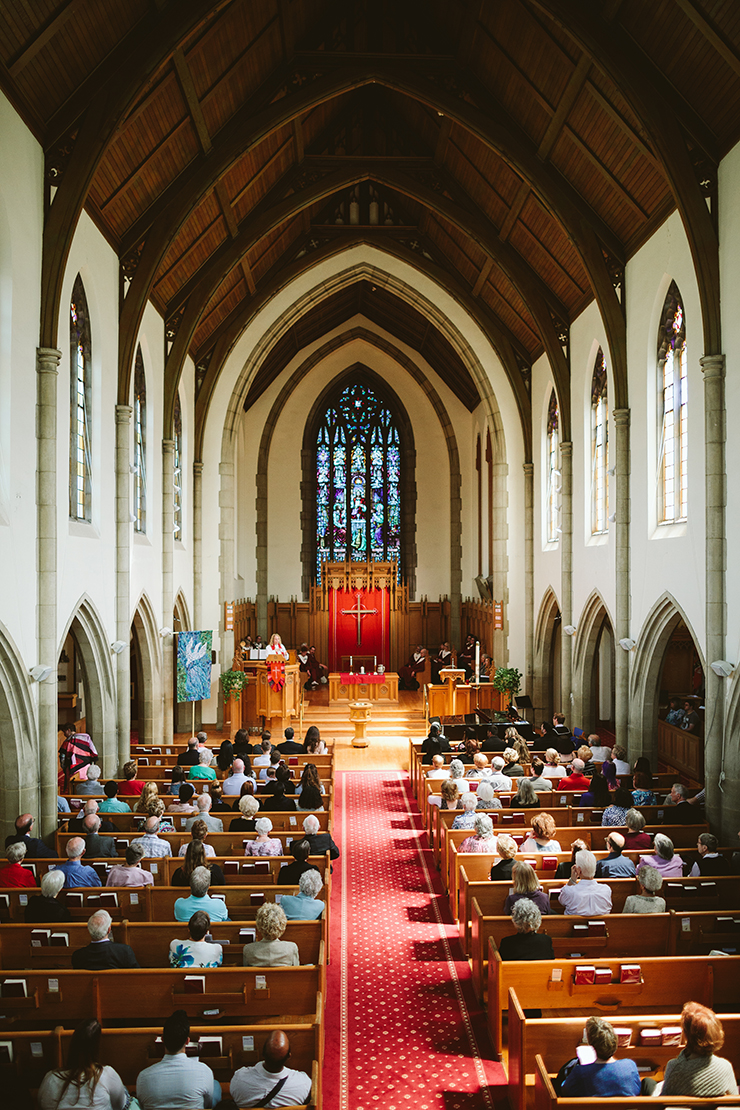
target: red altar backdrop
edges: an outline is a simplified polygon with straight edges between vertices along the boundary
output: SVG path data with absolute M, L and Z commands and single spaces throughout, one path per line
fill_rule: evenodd
M 377 662 L 388 668 L 390 657 L 390 602 L 388 589 L 360 590 L 348 590 L 338 589 L 329 591 L 329 666 L 331 671 L 343 671 L 342 656 L 377 656 Z M 358 607 L 360 611 L 360 641 L 358 645 Z

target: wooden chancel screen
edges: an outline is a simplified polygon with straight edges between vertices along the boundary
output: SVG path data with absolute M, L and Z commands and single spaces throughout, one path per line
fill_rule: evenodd
M 330 671 L 346 671 L 351 657 L 356 665 L 371 669 L 374 661 L 391 671 L 396 669 L 398 658 L 399 627 L 398 617 L 407 611 L 406 588 L 397 584 L 397 567 L 395 562 L 324 562 L 321 568 L 321 584 L 312 588 L 311 608 L 314 619 L 321 624 L 327 647 L 327 660 Z

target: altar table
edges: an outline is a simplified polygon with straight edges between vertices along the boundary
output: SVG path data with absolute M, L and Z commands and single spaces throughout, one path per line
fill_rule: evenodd
M 372 701 L 398 701 L 398 674 L 393 672 L 387 672 L 381 675 L 340 672 L 331 672 L 329 676 L 329 694 L 330 702 L 337 701 L 353 701 L 361 699 Z

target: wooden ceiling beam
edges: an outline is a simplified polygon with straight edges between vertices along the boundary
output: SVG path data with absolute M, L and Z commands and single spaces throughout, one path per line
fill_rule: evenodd
M 726 37 L 721 34 L 705 12 L 700 10 L 692 0 L 676 0 L 677 5 L 728 65 L 736 75 L 740 76 L 740 57 L 736 51 L 732 49 Z
M 642 136 L 637 133 L 631 125 L 618 110 L 604 95 L 595 83 L 588 81 L 588 92 L 596 101 L 600 107 L 621 130 L 635 146 L 643 156 L 647 158 L 655 168 L 663 172 L 663 168 L 654 152 Z
M 38 29 L 23 47 L 8 64 L 8 71 L 14 79 L 47 44 L 76 12 L 85 5 L 85 0 L 66 0 Z M 39 18 L 37 13 L 34 18 Z
M 571 110 L 578 96 L 585 85 L 591 66 L 591 59 L 584 52 L 579 60 L 573 71 L 541 142 L 538 148 L 538 156 L 544 160 L 548 159 Z
M 196 92 L 191 72 L 182 49 L 178 48 L 173 51 L 172 59 L 177 78 L 192 124 L 194 128 L 203 154 L 208 155 L 212 148 L 212 140 L 206 124 L 201 105 Z
M 648 214 L 644 208 L 639 204 L 622 183 L 621 179 L 616 176 L 590 148 L 580 136 L 572 128 L 566 128 L 570 139 L 574 143 L 600 176 L 614 189 L 641 220 L 647 220 Z
M 445 152 L 450 135 L 452 126 L 451 122 L 447 117 L 443 117 L 441 123 L 435 147 L 434 160 L 437 164 L 443 164 Z
M 516 223 L 530 194 L 531 190 L 529 186 L 526 182 L 521 182 L 520 186 L 503 222 L 499 231 L 499 236 L 502 242 L 507 242 Z

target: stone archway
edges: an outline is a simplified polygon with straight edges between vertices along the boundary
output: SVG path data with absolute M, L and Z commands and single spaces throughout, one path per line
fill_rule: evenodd
M 541 603 L 535 630 L 534 661 L 533 723 L 543 720 L 550 720 L 554 712 L 561 708 L 556 694 L 560 693 L 552 687 L 557 684 L 557 668 L 553 665 L 559 657 L 559 651 L 554 650 L 557 646 L 559 639 L 559 629 L 561 616 L 559 602 L 552 588 L 548 588 Z
M 97 749 L 104 775 L 109 776 L 115 773 L 118 763 L 115 683 L 112 665 L 110 644 L 101 619 L 91 600 L 86 596 L 81 599 L 71 617 L 60 639 L 59 650 L 60 654 L 69 635 L 72 639 L 78 654 L 84 692 L 86 731 L 90 734 Z
M 162 698 L 160 638 L 153 608 L 146 594 L 142 594 L 137 605 L 131 624 L 131 647 L 132 657 L 131 678 L 134 694 L 132 701 L 132 713 L 136 712 L 136 717 L 132 717 L 132 731 L 138 732 L 138 742 L 144 744 L 156 744 L 162 739 Z
M 192 703 L 184 702 L 177 702 L 176 688 L 173 692 L 173 707 L 174 733 L 192 732 Z M 176 635 L 181 631 L 190 630 L 192 627 L 187 603 L 182 591 L 178 591 L 173 608 L 173 628 Z M 195 703 L 196 729 L 200 727 L 201 719 L 201 710 L 200 703 Z M 173 666 L 173 672 L 176 687 L 176 666 Z
M 594 590 L 588 599 L 579 618 L 573 651 L 574 708 L 572 725 L 576 725 L 588 732 L 596 728 L 599 722 L 599 707 L 609 710 L 606 720 L 614 719 L 614 624 L 599 590 Z M 601 688 L 597 689 L 597 671 Z
M 43 765 L 38 748 L 36 715 L 27 668 L 23 663 L 18 650 L 4 625 L 0 624 L 0 757 L 0 814 L 6 835 L 13 834 L 15 817 L 27 811 L 39 816 L 40 810 L 40 793 L 39 770 Z

